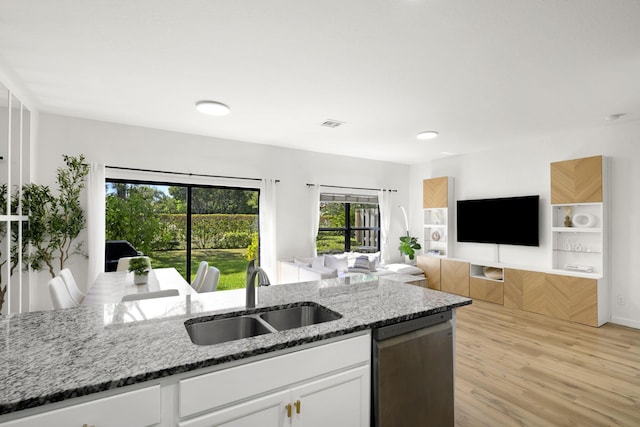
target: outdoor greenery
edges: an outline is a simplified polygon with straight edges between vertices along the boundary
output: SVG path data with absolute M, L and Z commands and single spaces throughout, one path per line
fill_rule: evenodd
M 191 241 L 187 243 L 187 186 L 156 186 L 136 183 L 108 182 L 106 202 L 106 240 L 127 240 L 138 250 L 151 257 L 153 268 L 174 267 L 186 278 L 186 248 L 190 243 L 192 252 L 192 279 L 201 260 L 205 260 L 222 271 L 218 290 L 245 287 L 246 256 L 257 257 L 258 239 L 258 191 L 203 187 L 191 188 Z
M 191 282 L 195 277 L 199 263 L 204 260 L 217 267 L 221 272 L 221 274 L 217 290 L 225 290 L 236 289 L 245 287 L 246 273 L 247 262 L 245 258 L 245 249 L 198 249 L 192 251 L 193 259 L 198 261 L 193 263 L 190 274 Z M 176 268 L 183 277 L 187 277 L 186 273 L 185 252 L 182 250 L 174 250 L 170 251 L 158 251 L 153 254 L 152 265 L 155 268 L 172 267 Z

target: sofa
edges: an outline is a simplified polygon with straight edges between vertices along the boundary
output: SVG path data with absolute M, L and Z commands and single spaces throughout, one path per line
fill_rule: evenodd
M 278 262 L 278 275 L 280 284 L 312 281 L 342 277 L 349 277 L 358 275 L 369 274 L 387 278 L 392 280 L 397 275 L 410 275 L 418 277 L 424 277 L 424 272 L 419 268 L 407 264 L 399 263 L 385 264 L 380 261 L 380 252 L 368 253 L 349 252 L 340 254 L 322 255 L 315 257 L 295 257 L 291 260 L 282 260 Z

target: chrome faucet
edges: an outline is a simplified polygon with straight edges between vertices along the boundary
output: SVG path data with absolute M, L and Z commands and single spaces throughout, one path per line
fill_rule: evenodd
M 258 288 L 262 286 L 269 286 L 270 284 L 268 277 L 266 273 L 263 269 L 259 267 L 255 267 L 255 259 L 250 261 L 247 267 L 246 278 L 246 308 L 251 308 L 255 307 L 258 292 L 256 292 L 255 281 L 256 275 L 258 278 Z

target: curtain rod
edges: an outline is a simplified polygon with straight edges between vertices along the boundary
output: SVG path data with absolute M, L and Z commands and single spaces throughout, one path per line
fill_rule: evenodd
M 181 172 L 167 171 L 149 169 L 133 168 L 127 167 L 111 166 L 107 165 L 104 167 L 111 169 L 124 170 L 141 172 L 145 172 L 160 173 L 174 175 L 192 176 L 199 177 L 215 178 L 234 179 L 244 180 L 259 181 L 263 180 L 259 178 L 238 177 L 230 176 L 212 175 L 206 174 L 198 174 Z M 276 184 L 280 182 L 280 180 L 275 180 Z
M 393 189 L 381 189 L 373 188 L 353 187 L 341 186 L 329 185 L 319 184 L 319 186 L 324 187 L 332 188 L 347 189 L 362 190 L 379 191 L 383 191 L 396 192 L 399 190 Z M 308 187 L 314 186 L 317 184 L 306 183 Z

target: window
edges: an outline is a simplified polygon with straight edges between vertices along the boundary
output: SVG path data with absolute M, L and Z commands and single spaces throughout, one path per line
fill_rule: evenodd
M 259 191 L 254 189 L 189 185 L 184 184 L 115 180 L 106 180 L 106 240 L 127 240 L 139 251 L 151 257 L 153 268 L 174 267 L 191 283 L 202 260 L 219 269 L 221 274 L 217 290 L 233 289 L 244 287 L 248 256 L 258 258 L 258 199 Z
M 353 251 L 362 252 L 376 252 L 380 250 L 380 239 L 379 212 L 377 197 L 321 194 L 320 199 L 320 223 L 316 242 L 317 252 L 321 254 L 337 253 Z

